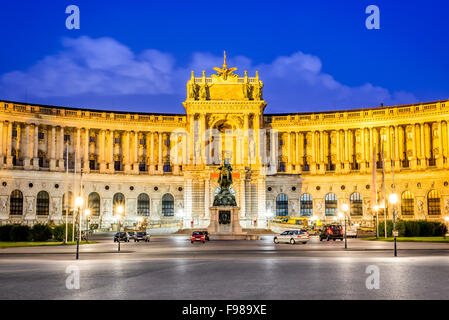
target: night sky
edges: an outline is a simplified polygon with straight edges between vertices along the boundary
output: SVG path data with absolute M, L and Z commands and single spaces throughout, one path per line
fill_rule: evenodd
M 3 1 L 0 5 L 0 38 L 2 46 L 0 57 L 0 99 L 73 107 L 110 110 L 184 113 L 181 102 L 185 100 L 185 84 L 193 69 L 199 76 L 202 69 L 210 76 L 213 66 L 221 66 L 223 50 L 227 50 L 228 66 L 238 67 L 237 73 L 242 75 L 245 69 L 252 77 L 257 69 L 265 85 L 264 97 L 268 104 L 266 112 L 304 112 L 369 107 L 449 99 L 449 3 L 445 1 L 352 0 L 340 1 L 112 1 L 88 0 L 84 1 Z M 372 3 L 380 8 L 380 30 L 368 30 L 365 26 L 365 8 Z M 66 7 L 72 3 L 80 7 L 80 30 L 66 30 Z

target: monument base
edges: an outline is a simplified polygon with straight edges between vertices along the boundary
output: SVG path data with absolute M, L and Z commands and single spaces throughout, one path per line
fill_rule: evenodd
M 210 208 L 210 223 L 207 230 L 210 236 L 211 240 L 259 240 L 261 236 L 257 235 L 248 234 L 242 231 L 242 228 L 240 224 L 240 220 L 239 207 L 235 206 L 214 206 Z

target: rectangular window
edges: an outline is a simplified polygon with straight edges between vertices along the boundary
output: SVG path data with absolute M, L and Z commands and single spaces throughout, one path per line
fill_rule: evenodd
M 146 139 L 142 138 L 144 139 L 140 139 L 140 145 L 146 145 Z
M 114 161 L 114 170 L 117 171 L 121 171 L 121 161 Z
M 43 140 L 44 138 L 44 132 L 39 132 L 38 135 L 38 139 Z
M 17 131 L 18 130 L 14 129 L 12 131 L 12 137 L 17 137 Z
M 115 138 L 114 141 L 115 144 L 120 144 L 121 142 L 121 138 Z
M 139 163 L 139 171 L 141 172 L 145 172 L 146 170 L 146 164 L 144 163 Z
M 68 134 L 66 135 L 64 135 L 64 142 L 69 142 L 70 140 L 70 135 Z

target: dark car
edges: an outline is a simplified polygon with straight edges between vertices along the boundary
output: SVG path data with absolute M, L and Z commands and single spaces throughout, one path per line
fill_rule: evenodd
M 114 237 L 114 242 L 119 242 L 117 241 L 124 242 L 129 242 L 129 236 L 127 232 L 120 232 L 120 239 L 119 237 L 119 233 L 117 232 Z
M 145 241 L 145 242 L 149 242 L 150 240 L 150 235 L 147 234 L 147 232 L 137 232 L 135 236 L 134 237 L 134 242 Z
M 344 231 L 343 227 L 339 224 L 333 224 L 325 226 L 321 231 L 320 234 L 320 241 L 325 240 L 329 241 L 330 240 L 334 240 L 338 239 L 343 240 L 344 236 Z

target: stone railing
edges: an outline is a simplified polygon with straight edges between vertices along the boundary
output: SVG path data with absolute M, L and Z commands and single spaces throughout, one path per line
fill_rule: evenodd
M 381 119 L 385 117 L 395 117 L 402 118 L 405 116 L 410 116 L 431 113 L 449 111 L 449 100 L 442 101 L 420 104 L 416 104 L 399 106 L 385 107 L 370 109 L 347 111 L 339 111 L 315 113 L 309 113 L 285 115 L 265 115 L 264 118 L 265 123 L 271 123 L 271 125 L 287 125 L 304 124 L 316 122 L 327 121 L 332 122 L 337 121 L 346 122 L 344 121 L 363 120 L 372 120 Z
M 31 105 L 26 105 L 0 101 L 0 110 L 4 112 L 32 114 L 61 117 L 83 119 L 111 120 L 124 121 L 153 122 L 162 122 L 166 124 L 172 123 L 177 125 L 186 123 L 187 119 L 185 115 L 175 114 L 171 115 L 159 114 L 142 114 L 120 113 L 97 111 L 80 110 L 41 106 Z

